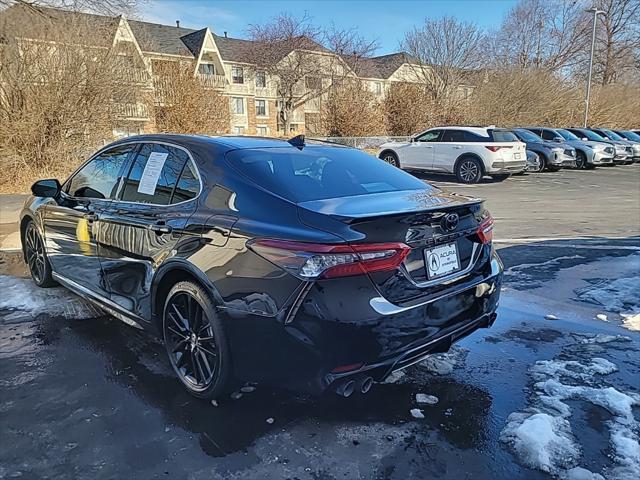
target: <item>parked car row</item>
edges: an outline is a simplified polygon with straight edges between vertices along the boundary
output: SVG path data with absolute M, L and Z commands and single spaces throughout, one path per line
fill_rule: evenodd
M 382 145 L 378 157 L 399 168 L 410 170 L 421 170 L 455 175 L 461 183 L 478 183 L 486 174 L 500 181 L 513 174 L 544 171 L 557 171 L 563 168 L 593 169 L 597 166 L 624 164 L 640 162 L 640 136 L 637 131 L 631 130 L 616 131 L 608 129 L 525 127 L 506 129 L 493 126 L 449 126 L 433 128 L 412 137 L 407 142 L 389 142 Z

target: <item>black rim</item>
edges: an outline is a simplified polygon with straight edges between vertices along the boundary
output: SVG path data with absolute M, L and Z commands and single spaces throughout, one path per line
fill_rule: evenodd
M 199 302 L 190 294 L 186 292 L 179 292 L 172 296 L 165 306 L 164 325 L 165 344 L 174 368 L 183 381 L 195 390 L 204 390 L 212 383 L 218 368 L 219 353 L 215 340 L 211 323 Z
M 26 258 L 32 275 L 36 282 L 41 283 L 45 276 L 45 256 L 43 243 L 39 234 L 33 224 L 30 224 L 25 235 L 26 251 Z

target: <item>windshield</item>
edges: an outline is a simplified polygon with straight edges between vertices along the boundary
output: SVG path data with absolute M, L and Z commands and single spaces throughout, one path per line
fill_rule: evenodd
M 626 139 L 614 132 L 610 130 L 604 130 L 603 128 L 603 132 L 607 134 L 611 139 L 620 141 L 621 140 L 626 140 Z
M 542 141 L 541 137 L 540 137 L 526 129 L 515 129 L 514 132 L 520 139 L 526 142 L 540 142 Z
M 631 131 L 622 131 L 622 132 L 626 137 L 628 139 L 634 141 L 640 141 L 640 135 L 637 134 Z
M 431 187 L 420 180 L 385 162 L 356 149 L 308 145 L 300 151 L 287 147 L 235 150 L 228 153 L 226 159 L 238 171 L 267 190 L 291 201 L 301 202 L 385 192 L 409 190 L 431 190 Z
M 597 141 L 606 141 L 606 139 L 596 133 L 589 130 L 580 130 L 581 134 L 586 137 L 590 140 Z
M 579 140 L 579 137 L 578 137 L 571 132 L 567 130 L 563 129 L 557 129 L 556 132 L 561 135 L 564 139 L 569 140 Z

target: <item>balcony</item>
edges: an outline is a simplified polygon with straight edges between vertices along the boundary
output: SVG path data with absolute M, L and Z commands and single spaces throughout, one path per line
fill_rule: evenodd
M 224 75 L 220 75 L 204 74 L 198 73 L 197 77 L 204 83 L 205 87 L 210 88 L 224 89 L 226 87 L 227 83 L 226 77 Z
M 126 120 L 149 121 L 150 119 L 149 112 L 147 106 L 143 104 L 139 103 L 116 103 L 115 106 L 117 116 L 122 119 Z

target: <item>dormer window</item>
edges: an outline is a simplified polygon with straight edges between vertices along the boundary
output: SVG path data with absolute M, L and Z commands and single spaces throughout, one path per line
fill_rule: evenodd
M 231 69 L 232 83 L 235 84 L 244 84 L 244 68 L 240 66 L 232 66 Z

